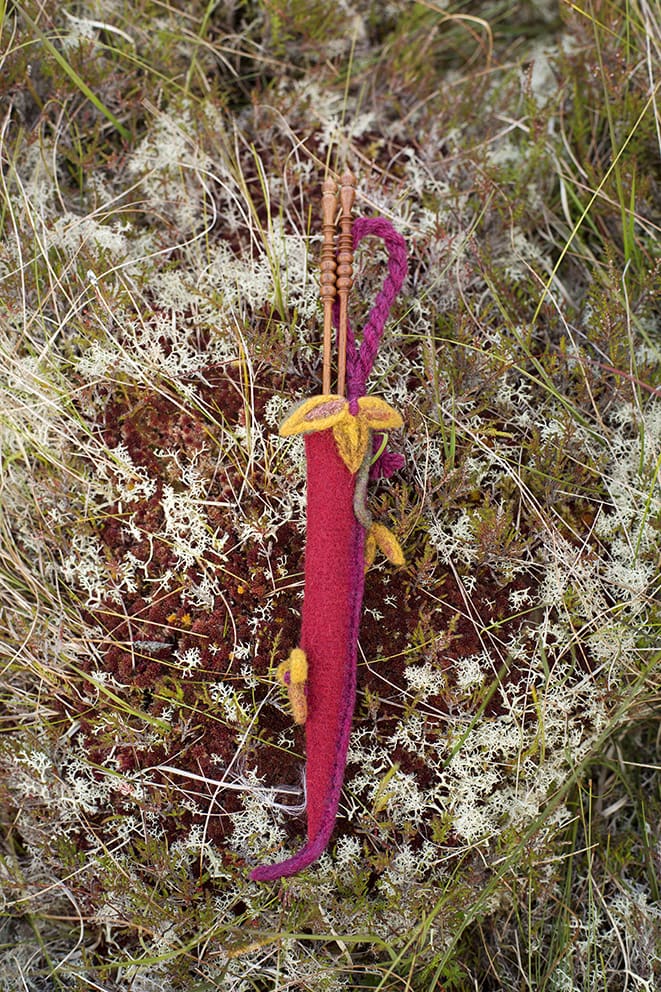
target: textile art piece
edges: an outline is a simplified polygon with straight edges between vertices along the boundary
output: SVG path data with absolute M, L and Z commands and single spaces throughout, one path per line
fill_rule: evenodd
M 357 652 L 365 573 L 379 549 L 396 566 L 405 561 L 397 538 L 384 525 L 373 520 L 368 507 L 368 481 L 388 477 L 404 463 L 400 455 L 387 451 L 388 432 L 403 425 L 402 417 L 381 398 L 366 394 L 366 385 L 389 312 L 406 276 L 407 256 L 404 240 L 383 217 L 351 220 L 355 181 L 349 172 L 340 179 L 340 228 L 336 246 L 337 189 L 334 180 L 327 179 L 323 188 L 323 242 L 321 262 L 321 295 L 324 306 L 323 393 L 307 399 L 295 408 L 280 427 L 280 435 L 304 434 L 307 472 L 305 582 L 300 641 L 277 671 L 287 687 L 294 722 L 305 726 L 306 748 L 307 843 L 296 855 L 278 864 L 258 866 L 250 875 L 254 880 L 267 881 L 292 875 L 314 862 L 326 848 L 334 827 L 342 787 L 356 692 Z M 360 242 L 368 236 L 381 238 L 388 252 L 388 273 L 363 330 L 359 348 L 348 320 L 348 298 L 352 283 L 353 254 Z M 330 367 L 333 324 L 337 327 L 338 368 L 336 393 L 330 390 Z

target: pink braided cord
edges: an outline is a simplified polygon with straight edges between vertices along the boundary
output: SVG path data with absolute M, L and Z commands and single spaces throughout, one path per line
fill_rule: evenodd
M 358 350 L 354 332 L 349 324 L 347 331 L 347 391 L 349 402 L 365 395 L 367 380 L 372 369 L 385 324 L 394 301 L 403 284 L 407 271 L 407 252 L 405 240 L 384 217 L 356 218 L 352 228 L 354 252 L 364 237 L 373 236 L 381 238 L 388 253 L 388 274 L 370 312 L 362 334 L 362 342 Z M 335 310 L 336 327 L 339 309 L 339 303 Z
M 363 330 L 361 346 L 358 350 L 354 332 L 349 322 L 347 328 L 347 354 L 346 358 L 348 399 L 353 406 L 359 397 L 366 394 L 366 383 L 373 366 L 386 321 L 393 303 L 403 284 L 407 271 L 407 250 L 405 240 L 384 217 L 356 218 L 352 227 L 354 253 L 363 238 L 370 236 L 381 237 L 388 251 L 388 272 L 382 288 L 378 294 Z M 404 465 L 404 459 L 400 454 L 391 452 L 386 449 L 370 468 L 370 479 L 387 478 Z M 339 301 L 336 300 L 333 313 L 336 330 L 338 325 L 339 311 Z M 382 436 L 374 434 L 374 451 L 378 450 Z

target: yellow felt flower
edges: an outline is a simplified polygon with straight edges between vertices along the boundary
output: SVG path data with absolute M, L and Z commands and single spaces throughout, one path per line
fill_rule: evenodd
M 280 680 L 287 688 L 294 722 L 299 725 L 305 725 L 307 718 L 307 705 L 306 686 L 308 675 L 308 665 L 306 653 L 301 648 L 294 648 L 286 661 L 281 663 L 278 667 L 277 673 Z
M 354 475 L 363 463 L 369 444 L 372 430 L 384 430 L 401 427 L 403 423 L 401 416 L 382 399 L 374 396 L 364 396 L 357 400 L 358 409 L 355 414 L 351 412 L 349 403 L 344 397 L 337 395 L 317 395 L 306 400 L 295 409 L 280 427 L 280 436 L 332 429 L 339 453 L 350 472 Z

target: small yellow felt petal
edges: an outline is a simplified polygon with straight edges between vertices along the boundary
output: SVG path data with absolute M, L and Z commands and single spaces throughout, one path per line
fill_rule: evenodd
M 340 456 L 351 473 L 355 474 L 361 466 L 370 440 L 370 433 L 369 428 L 359 416 L 354 416 L 347 412 L 333 428 L 333 433 Z
M 383 525 L 379 524 L 373 524 L 370 532 L 374 539 L 377 546 L 394 565 L 403 565 L 405 561 L 404 555 L 401 547 L 395 535 L 387 528 Z
M 307 705 L 307 699 L 303 685 L 299 683 L 289 685 L 289 699 L 292 711 L 294 722 L 298 725 L 303 725 L 306 723 L 308 710 Z
M 294 648 L 289 655 L 289 667 L 291 684 L 298 684 L 306 682 L 308 673 L 308 665 L 306 653 L 301 648 Z
M 307 699 L 305 691 L 305 684 L 307 680 L 308 669 L 307 656 L 301 648 L 294 648 L 287 659 L 278 666 L 277 673 L 279 680 L 286 685 L 294 722 L 299 725 L 305 724 L 307 719 Z
M 400 414 L 391 407 L 382 398 L 374 396 L 365 396 L 358 399 L 359 413 L 359 417 L 365 420 L 371 429 L 380 430 L 390 428 L 397 428 L 403 426 L 403 420 Z
M 347 403 L 344 397 L 336 395 L 318 395 L 309 398 L 297 406 L 281 425 L 279 431 L 280 436 L 289 436 L 293 434 L 324 430 L 333 426 L 344 414 Z
M 370 528 L 370 530 L 367 535 L 365 543 L 365 569 L 367 570 L 373 563 L 375 558 L 377 545 L 375 538 Z

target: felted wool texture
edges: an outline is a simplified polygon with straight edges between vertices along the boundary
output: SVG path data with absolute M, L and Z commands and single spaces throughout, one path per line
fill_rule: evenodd
M 359 349 L 350 321 L 347 326 L 347 395 L 350 400 L 365 395 L 367 381 L 373 365 L 386 321 L 393 303 L 402 286 L 407 273 L 407 251 L 405 239 L 397 232 L 389 221 L 382 217 L 356 218 L 352 226 L 353 249 L 355 253 L 361 240 L 369 236 L 375 236 L 382 240 L 388 253 L 388 274 L 363 327 L 361 344 Z M 339 297 L 336 297 L 333 309 L 334 324 L 339 335 Z
M 355 517 L 353 506 L 355 480 L 338 453 L 331 429 L 306 436 L 307 480 L 307 536 L 305 556 L 305 591 L 302 616 L 301 646 L 308 660 L 306 743 L 307 756 L 306 775 L 308 844 L 288 861 L 255 869 L 251 877 L 256 880 L 265 881 L 294 874 L 317 859 L 326 847 L 334 827 L 344 774 L 356 693 L 357 644 L 364 586 L 365 530 Z
M 353 506 L 355 479 L 340 458 L 331 430 L 306 437 L 307 475 L 307 538 L 305 558 L 305 590 L 300 643 L 308 658 L 308 717 L 306 725 L 307 761 L 306 776 L 309 841 L 321 833 L 328 839 L 333 828 L 342 784 L 352 718 L 355 703 L 357 642 L 364 583 L 364 529 L 356 519 Z

